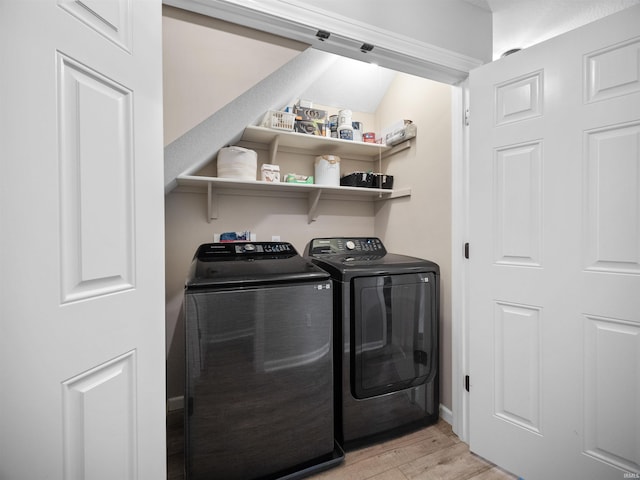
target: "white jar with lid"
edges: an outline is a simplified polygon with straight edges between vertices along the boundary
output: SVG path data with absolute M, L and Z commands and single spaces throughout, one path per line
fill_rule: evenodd
M 340 157 L 332 155 L 324 155 L 316 157 L 315 162 L 315 174 L 314 183 L 322 185 L 336 186 L 340 186 Z
M 352 111 L 347 109 L 343 109 L 338 112 L 338 125 L 347 124 L 351 125 L 352 121 Z

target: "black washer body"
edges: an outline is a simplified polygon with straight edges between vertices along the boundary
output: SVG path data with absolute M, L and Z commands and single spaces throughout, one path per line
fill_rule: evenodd
M 233 480 L 301 478 L 339 463 L 344 455 L 335 441 L 334 428 L 332 327 L 333 298 L 331 281 L 327 273 L 300 256 L 290 244 L 279 242 L 247 243 L 206 243 L 199 247 L 194 257 L 186 284 L 185 299 L 186 374 L 185 391 L 187 410 L 185 417 L 185 463 L 187 478 L 192 480 L 217 479 Z
M 438 421 L 439 391 L 438 386 L 439 286 L 440 278 L 438 265 L 430 261 L 408 256 L 388 253 L 379 238 L 372 237 L 340 238 L 315 238 L 308 244 L 305 253 L 314 263 L 330 274 L 334 284 L 334 361 L 336 368 L 336 432 L 341 445 L 347 450 L 400 434 Z

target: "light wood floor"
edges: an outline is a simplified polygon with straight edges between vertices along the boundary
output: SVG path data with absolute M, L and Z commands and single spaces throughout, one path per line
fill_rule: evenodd
M 311 477 L 311 480 L 456 480 L 493 480 L 514 479 L 518 478 L 511 475 L 470 452 L 467 445 L 461 442 L 457 436 L 453 433 L 449 424 L 441 420 L 438 424 L 398 438 L 347 453 L 344 464 Z
M 309 480 L 503 480 L 518 478 L 511 475 L 470 452 L 466 444 L 462 443 L 453 432 L 449 424 L 441 420 L 437 424 L 407 435 L 347 453 L 344 463 L 339 466 L 312 476 Z M 177 412 L 169 415 L 167 419 L 168 471 L 168 480 L 183 480 L 182 412 Z

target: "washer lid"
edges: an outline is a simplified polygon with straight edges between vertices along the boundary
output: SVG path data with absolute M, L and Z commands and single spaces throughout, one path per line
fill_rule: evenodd
M 419 258 L 403 255 L 388 253 L 380 239 L 373 237 L 337 237 L 335 238 L 318 238 L 311 240 L 305 251 L 314 263 L 331 273 L 333 277 L 343 278 L 364 275 L 395 274 L 430 271 L 439 273 L 439 266 L 433 262 Z
M 210 286 L 236 288 L 243 286 L 253 286 L 267 283 L 286 282 L 314 281 L 328 278 L 328 274 L 307 260 L 298 255 L 295 249 L 291 244 L 282 242 L 232 242 L 203 244 L 199 247 L 194 256 L 186 283 L 186 289 L 212 287 Z

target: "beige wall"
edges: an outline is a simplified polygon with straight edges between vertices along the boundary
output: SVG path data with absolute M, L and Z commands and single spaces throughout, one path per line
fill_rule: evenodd
M 442 273 L 442 338 L 441 402 L 451 408 L 450 288 L 450 248 L 451 240 L 450 161 L 451 87 L 400 73 L 375 114 L 354 113 L 354 120 L 364 121 L 366 131 L 377 130 L 400 118 L 412 119 L 418 127 L 418 137 L 410 150 L 393 156 L 385 162 L 386 172 L 394 174 L 397 187 L 412 187 L 412 197 L 384 202 L 321 200 L 318 220 L 309 224 L 307 220 L 307 198 L 290 198 L 236 195 L 219 195 L 219 218 L 207 223 L 207 194 L 175 189 L 165 199 L 166 265 L 167 392 L 169 398 L 182 396 L 184 366 L 183 323 L 181 308 L 184 280 L 194 252 L 199 244 L 213 241 L 214 233 L 249 230 L 257 234 L 258 240 L 270 240 L 274 235 L 292 243 L 301 254 L 311 238 L 325 236 L 380 236 L 390 251 L 431 259 L 439 263 Z M 184 84 L 183 71 L 173 67 L 171 57 L 165 56 L 165 122 L 170 122 L 177 108 L 181 125 L 198 124 L 203 111 L 183 109 L 176 98 L 183 94 L 181 88 L 174 90 L 171 86 Z M 215 88 L 206 83 L 193 85 L 189 96 L 207 98 L 210 105 L 227 104 L 230 95 L 240 94 L 236 80 L 217 78 Z M 289 154 L 277 157 L 283 173 L 313 174 L 313 156 Z M 224 68 L 228 63 L 224 45 L 219 45 L 219 52 L 207 59 L 208 69 Z M 378 170 L 377 164 L 343 161 L 342 173 L 362 169 Z M 246 44 L 246 51 L 236 53 L 246 58 L 262 56 L 262 42 Z M 268 151 L 258 149 L 258 165 L 268 162 Z M 283 58 L 291 54 L 290 46 L 283 46 Z M 326 107 L 332 113 L 349 105 Z M 184 33 L 194 42 L 201 42 L 202 38 Z M 253 74 L 248 62 L 244 62 L 248 76 Z M 278 49 L 271 44 L 266 47 L 271 53 Z M 190 51 L 188 42 L 182 46 L 184 52 Z M 189 23 L 184 23 L 180 28 L 189 30 Z M 204 112 L 207 117 L 216 111 Z M 253 78 L 253 84 L 261 79 Z M 218 67 L 210 64 L 217 61 Z
M 169 144 L 296 56 L 308 46 L 303 44 L 228 23 L 168 6 L 163 6 L 163 82 L 165 91 L 164 100 L 164 145 Z
M 412 148 L 389 158 L 384 166 L 386 172 L 394 175 L 394 188 L 412 187 L 412 196 L 408 199 L 401 198 L 381 205 L 375 217 L 375 233 L 383 239 L 388 250 L 431 260 L 439 264 L 441 271 L 440 395 L 442 404 L 451 409 L 451 388 L 452 351 L 451 346 L 451 130 L 451 112 L 452 92 L 450 86 L 409 75 L 399 74 L 392 84 L 377 111 L 378 122 L 382 125 L 398 119 L 411 119 L 417 126 L 417 136 L 412 142 Z

